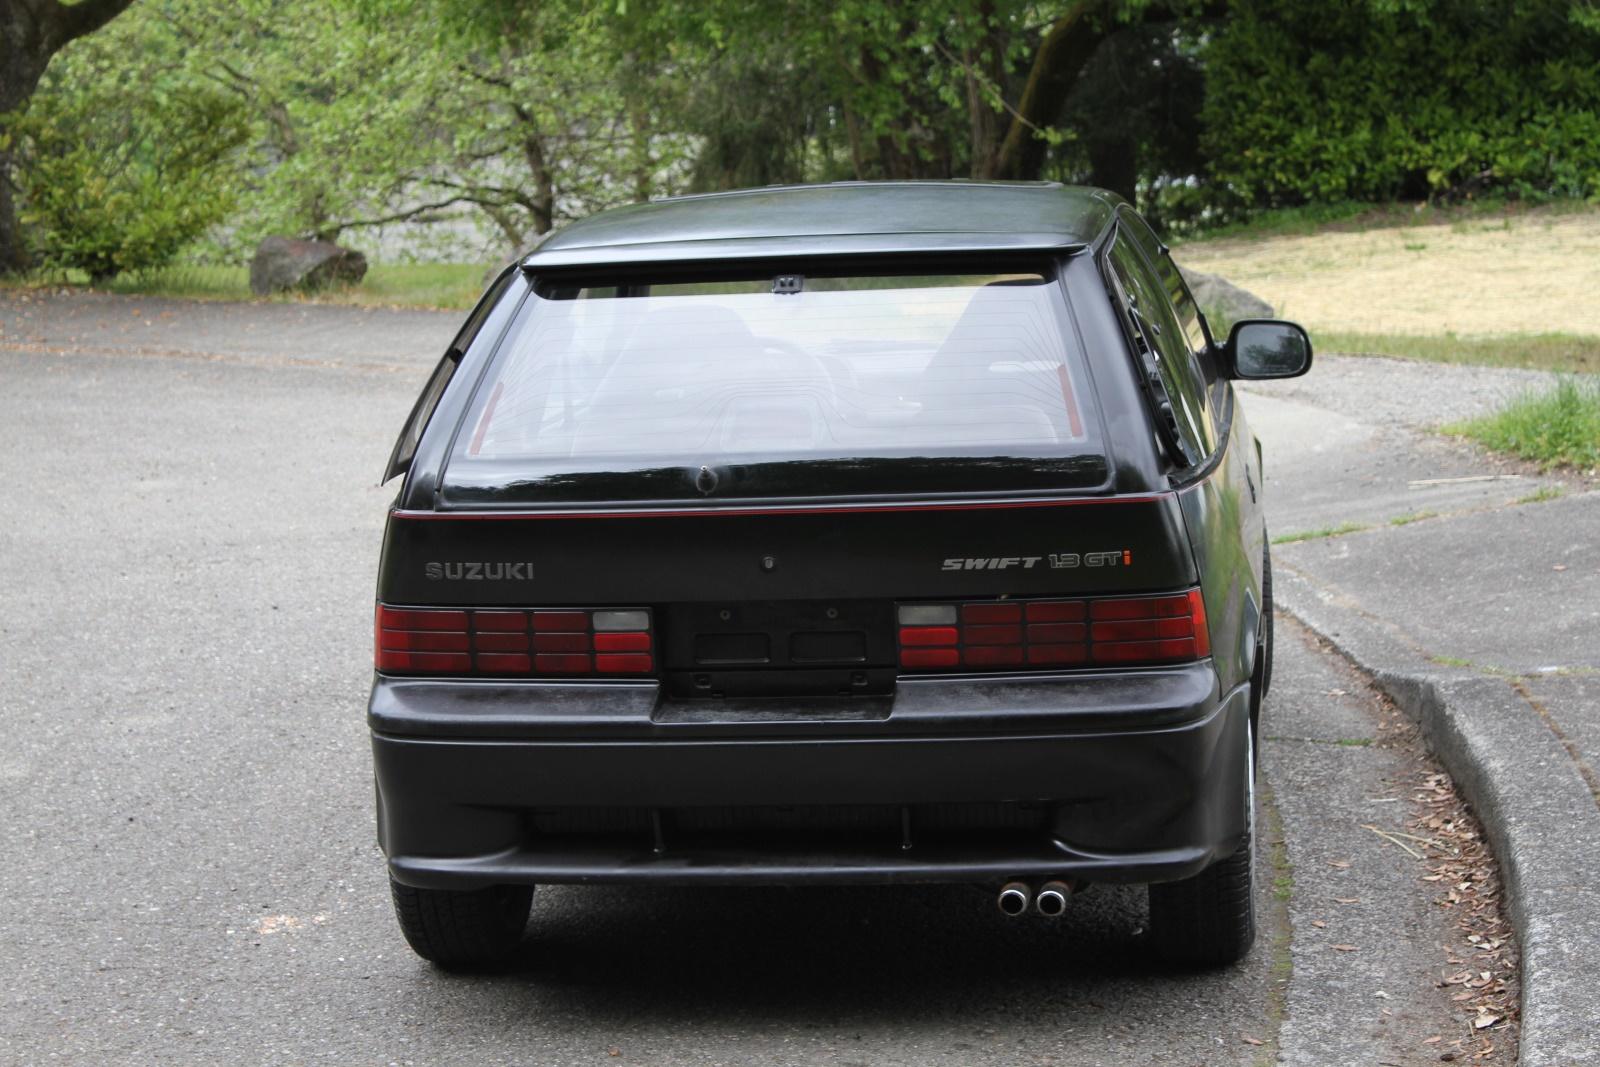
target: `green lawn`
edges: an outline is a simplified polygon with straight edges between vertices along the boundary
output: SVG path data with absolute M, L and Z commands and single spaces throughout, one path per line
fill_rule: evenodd
M 359 285 L 328 289 L 309 294 L 282 294 L 267 299 L 351 305 L 454 309 L 469 309 L 481 294 L 483 276 L 488 267 L 480 264 L 417 263 L 409 264 L 373 264 Z M 248 286 L 248 269 L 244 267 L 179 265 L 157 271 L 119 276 L 103 289 L 108 292 L 208 300 L 256 300 Z M 70 275 L 38 275 L 21 283 L 7 284 L 86 286 L 86 280 Z

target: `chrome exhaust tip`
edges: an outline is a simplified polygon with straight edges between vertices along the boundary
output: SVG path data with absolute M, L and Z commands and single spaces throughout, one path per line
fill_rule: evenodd
M 1032 900 L 1032 891 L 1025 883 L 1011 882 L 1002 887 L 997 898 L 997 904 L 1002 914 L 1012 917 L 1020 916 L 1026 913 Z
M 1034 900 L 1035 907 L 1040 915 L 1048 917 L 1057 917 L 1063 914 L 1066 909 L 1068 899 L 1073 889 L 1067 884 L 1060 881 L 1050 881 L 1041 886 Z

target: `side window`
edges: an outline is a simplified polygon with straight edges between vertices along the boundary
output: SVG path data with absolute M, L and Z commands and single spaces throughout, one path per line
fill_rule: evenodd
M 462 357 L 504 292 L 515 271 L 509 271 L 502 274 L 479 301 L 436 366 L 418 398 L 392 451 L 382 479 L 383 483 L 409 470 L 424 431 Z
M 1197 357 L 1205 354 L 1210 346 L 1200 311 L 1178 269 L 1146 221 L 1132 212 L 1123 212 L 1119 218 L 1119 231 L 1128 233 L 1143 252 L 1147 260 L 1156 270 L 1190 349 Z
M 1189 464 L 1199 464 L 1215 447 L 1214 427 L 1205 399 L 1205 385 L 1162 283 L 1132 245 L 1118 239 L 1108 256 L 1115 278 L 1123 293 L 1136 342 L 1141 346 L 1146 374 L 1153 374 L 1157 404 L 1170 404 L 1172 424 Z

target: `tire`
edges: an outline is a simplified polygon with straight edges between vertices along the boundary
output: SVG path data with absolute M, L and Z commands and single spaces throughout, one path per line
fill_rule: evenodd
M 1255 939 L 1254 875 L 1256 835 L 1253 736 L 1247 770 L 1247 826 L 1244 838 L 1235 852 L 1190 879 L 1169 883 L 1153 884 L 1148 887 L 1151 937 L 1157 953 L 1169 963 L 1190 968 L 1222 967 L 1244 959 Z
M 506 960 L 520 944 L 530 913 L 534 887 L 504 885 L 469 891 L 432 890 L 403 885 L 391 878 L 390 883 L 397 919 L 407 942 L 418 955 L 445 969 L 470 969 L 488 966 Z

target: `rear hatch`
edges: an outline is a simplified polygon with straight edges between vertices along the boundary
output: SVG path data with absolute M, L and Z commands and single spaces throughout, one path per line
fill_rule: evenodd
M 908 671 L 1077 669 L 1105 662 L 1097 646 L 1166 639 L 1181 630 L 1176 602 L 1195 581 L 1179 510 L 1171 496 L 1116 496 L 1091 378 L 1066 299 L 1049 263 L 1012 262 L 1002 270 L 952 263 L 945 272 L 733 269 L 717 274 L 542 279 L 520 310 L 460 421 L 431 511 L 396 512 L 390 524 L 379 590 L 385 604 L 462 611 L 396 622 L 390 642 L 448 645 L 449 662 L 477 674 L 608 675 L 603 609 L 646 612 L 650 671 L 674 698 L 883 696 Z M 406 638 L 409 625 L 460 628 L 462 637 Z M 1120 663 L 1183 657 L 1131 655 L 1127 646 Z
M 1144 594 L 1184 592 L 1194 581 L 1175 498 L 1159 496 L 1070 504 L 899 506 L 853 509 L 608 512 L 600 515 L 458 516 L 436 513 L 396 513 L 390 524 L 380 583 L 380 598 L 392 605 L 556 612 L 559 608 L 648 610 L 654 668 L 674 696 L 866 695 L 887 693 L 902 666 L 901 631 L 928 625 L 906 608 L 1016 604 L 1023 612 L 1021 637 L 1071 638 L 1013 645 L 1081 643 L 1088 634 L 1031 625 L 1040 605 L 1087 602 L 1082 610 L 1058 607 L 1045 623 L 1093 626 L 1096 605 Z M 979 663 L 964 654 L 946 668 L 1077 668 L 1099 662 L 1092 656 L 1044 665 L 1024 654 L 1017 663 Z M 524 622 L 531 669 L 543 647 L 532 616 Z M 529 673 L 588 676 L 590 668 Z M 592 631 L 595 624 L 578 621 L 572 629 Z

